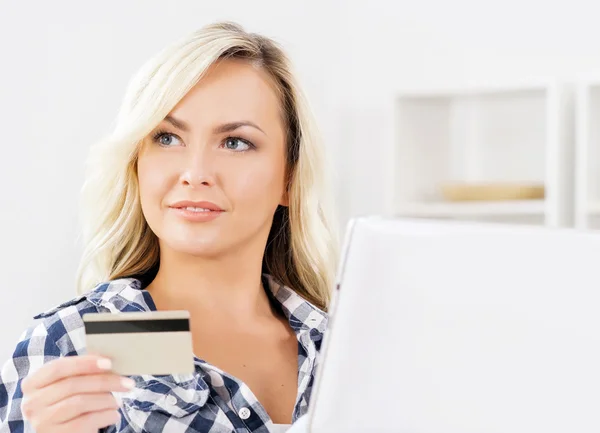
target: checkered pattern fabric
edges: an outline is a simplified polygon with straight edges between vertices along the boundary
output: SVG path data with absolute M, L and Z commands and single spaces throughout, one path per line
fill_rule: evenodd
M 190 375 L 148 376 L 130 376 L 137 384 L 131 392 L 117 394 L 121 402 L 119 423 L 103 429 L 104 433 L 138 432 L 151 433 L 269 433 L 273 424 L 263 407 L 246 384 L 205 361 L 195 358 L 196 372 Z M 81 315 L 88 313 L 109 312 L 155 311 L 156 307 L 149 293 L 137 279 L 121 279 L 99 285 L 87 294 L 78 297 L 34 317 L 37 321 L 20 337 L 11 359 L 6 362 L 0 371 L 0 433 L 34 432 L 32 426 L 24 419 L 20 408 L 22 396 L 20 383 L 25 377 L 46 363 L 60 357 L 81 355 L 86 351 L 84 326 Z M 298 387 L 293 422 L 307 412 L 318 360 L 318 356 L 328 319 L 325 313 L 302 298 L 292 290 L 265 275 L 265 287 L 282 309 L 298 339 Z

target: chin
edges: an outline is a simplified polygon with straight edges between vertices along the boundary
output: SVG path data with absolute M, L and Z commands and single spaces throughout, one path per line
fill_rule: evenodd
M 224 250 L 223 245 L 215 245 L 215 243 L 211 242 L 200 243 L 196 242 L 182 241 L 184 242 L 175 242 L 169 244 L 169 248 L 176 252 L 176 253 L 198 257 L 204 257 L 208 258 L 212 257 L 216 257 L 223 254 Z
M 197 257 L 214 258 L 220 256 L 227 250 L 226 243 L 221 239 L 216 238 L 192 239 L 190 237 L 183 239 L 164 239 L 164 246 L 178 254 L 188 255 Z

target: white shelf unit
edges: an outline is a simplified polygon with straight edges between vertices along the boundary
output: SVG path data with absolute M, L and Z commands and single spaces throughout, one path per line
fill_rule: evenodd
M 596 81 L 585 80 L 579 83 L 576 93 L 576 132 L 575 193 L 575 227 L 579 229 L 600 229 L 600 101 L 600 80 Z
M 572 226 L 573 214 L 572 190 L 573 186 L 573 124 L 571 92 L 556 82 L 541 82 L 527 85 L 471 87 L 466 88 L 399 92 L 394 101 L 394 141 L 387 211 L 393 215 L 442 219 L 456 219 L 543 225 L 551 227 Z M 544 198 L 539 200 L 483 201 L 456 202 L 443 199 L 442 185 L 456 183 L 492 183 L 496 182 L 543 185 L 545 189 Z

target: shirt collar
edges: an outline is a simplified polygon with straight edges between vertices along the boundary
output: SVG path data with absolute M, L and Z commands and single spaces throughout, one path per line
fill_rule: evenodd
M 277 282 L 274 278 L 269 275 L 265 275 L 268 288 L 273 295 L 274 300 L 279 303 L 285 316 L 288 320 L 291 327 L 297 334 L 304 331 L 309 331 L 312 339 L 320 339 L 327 328 L 328 316 L 325 312 L 306 300 L 289 287 Z
M 102 307 L 112 312 L 153 311 L 157 309 L 148 291 L 142 288 L 142 284 L 140 280 L 133 278 L 122 278 L 97 285 L 91 292 L 86 294 L 86 298 L 97 307 Z

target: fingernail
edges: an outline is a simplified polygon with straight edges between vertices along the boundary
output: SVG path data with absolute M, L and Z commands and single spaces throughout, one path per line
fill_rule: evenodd
M 103 370 L 110 370 L 112 367 L 112 363 L 110 359 L 102 358 L 97 361 L 97 367 Z
M 125 378 L 127 377 L 123 378 L 122 377 L 121 382 L 122 386 L 128 389 L 133 389 L 135 386 L 135 381 L 129 378 Z

